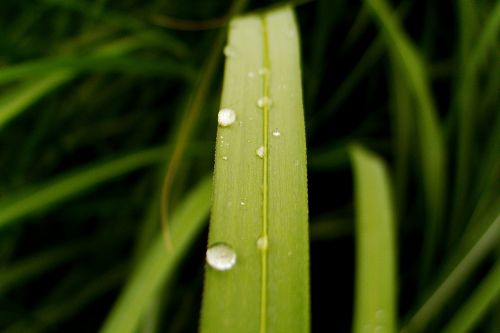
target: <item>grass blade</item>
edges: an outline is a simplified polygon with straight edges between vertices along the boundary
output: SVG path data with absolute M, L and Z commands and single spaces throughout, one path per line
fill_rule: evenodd
M 43 78 L 23 84 L 10 92 L 0 97 L 0 130 L 12 119 L 44 96 L 48 94 L 73 78 L 74 74 L 68 70 L 63 70 L 61 71 L 57 71 Z
M 446 333 L 467 332 L 471 331 L 474 325 L 495 301 L 499 299 L 500 293 L 500 260 L 496 264 L 476 289 L 473 294 L 455 315 L 449 324 L 445 328 L 442 332 Z
M 126 271 L 125 267 L 120 266 L 111 269 L 111 270 L 100 275 L 98 279 L 90 280 L 88 284 L 82 286 L 77 290 L 71 293 L 72 297 L 67 297 L 64 301 L 54 302 L 42 305 L 32 313 L 32 317 L 25 318 L 13 324 L 2 332 L 6 333 L 20 333 L 27 332 L 34 333 L 49 332 L 54 331 L 56 326 L 62 322 L 77 315 L 89 304 L 103 296 L 107 292 L 116 287 L 123 281 Z
M 237 254 L 237 262 L 233 268 L 223 272 L 210 267 L 206 269 L 204 296 L 202 309 L 201 332 L 309 332 L 309 301 L 307 203 L 305 136 L 302 107 L 301 76 L 297 30 L 292 10 L 286 7 L 269 12 L 240 18 L 231 22 L 228 47 L 235 52 L 227 57 L 221 107 L 233 109 L 236 114 L 236 122 L 228 128 L 219 128 L 217 137 L 214 198 L 209 235 L 209 245 L 221 242 L 228 244 Z M 272 99 L 272 103 L 261 103 L 262 109 L 256 103 L 260 97 Z M 258 156 L 256 150 L 263 146 L 262 154 Z
M 136 268 L 103 326 L 100 332 L 107 333 L 120 333 L 135 332 L 145 311 L 165 281 L 171 276 L 176 266 L 186 253 L 190 245 L 202 229 L 210 206 L 211 184 L 210 179 L 204 179 L 186 198 L 174 213 L 171 222 L 170 230 L 173 244 L 172 249 L 167 254 L 163 238 L 160 234 L 154 239 L 146 254 Z
M 12 288 L 25 282 L 51 269 L 56 266 L 73 259 L 78 255 L 87 250 L 84 243 L 75 243 L 54 248 L 35 255 L 31 257 L 0 268 L 0 293 L 5 294 Z
M 109 56 L 95 55 L 89 56 L 78 56 L 55 58 L 51 58 L 33 61 L 2 68 L 0 75 L 0 84 L 28 77 L 42 76 L 55 71 L 66 70 L 71 70 L 77 72 L 87 71 L 96 72 L 102 72 L 104 71 L 126 73 L 141 75 L 169 76 L 186 80 L 194 78 L 194 71 L 190 67 L 178 62 L 167 59 L 162 59 L 161 62 L 129 56 L 121 55 Z
M 354 332 L 396 332 L 396 288 L 395 247 L 394 232 L 395 228 L 394 213 L 388 176 L 385 165 L 382 160 L 372 153 L 359 146 L 353 146 L 350 151 L 354 169 L 355 186 L 356 224 L 356 289 L 354 323 Z
M 483 219 L 490 219 L 484 228 L 477 236 L 477 230 L 473 230 L 468 232 L 477 238 L 469 245 L 470 240 L 466 238 L 464 247 L 468 248 L 462 258 L 453 265 L 449 264 L 444 265 L 445 268 L 451 267 L 450 272 L 414 314 L 403 328 L 401 332 L 424 332 L 427 325 L 437 316 L 459 287 L 464 283 L 474 270 L 484 259 L 489 252 L 497 245 L 500 238 L 500 216 L 498 207 L 498 200 L 496 200 L 491 211 L 488 211 Z M 477 224 L 482 226 L 482 223 Z M 467 234 L 466 236 L 472 237 Z
M 7 93 L 0 95 L 0 132 L 7 123 L 20 114 L 40 99 L 76 77 L 79 71 L 75 68 L 64 68 L 60 63 L 56 63 L 52 69 L 54 70 L 47 76 L 30 81 L 17 86 Z M 101 46 L 95 50 L 93 56 L 98 57 L 116 57 L 128 53 L 141 46 L 140 42 L 132 38 L 124 38 Z M 9 79 L 22 77 L 22 75 L 33 71 L 40 70 L 40 62 L 35 63 L 35 68 L 28 64 L 26 69 L 20 65 L 12 71 L 8 69 L 4 71 L 0 74 L 0 84 L 9 80 Z M 41 67 L 49 65 L 42 62 Z
M 58 204 L 71 198 L 99 184 L 111 179 L 146 166 L 159 162 L 165 159 L 165 148 L 152 148 L 145 150 L 91 166 L 70 174 L 66 174 L 45 184 L 27 189 L 21 193 L 15 194 L 0 201 L 0 229 L 22 218 L 47 209 L 51 206 Z
M 395 15 L 385 0 L 366 0 L 376 20 L 384 34 L 387 46 L 400 71 L 417 103 L 415 118 L 419 152 L 419 160 L 423 183 L 423 190 L 426 204 L 427 220 L 425 234 L 425 244 L 423 258 L 422 278 L 427 278 L 435 253 L 439 236 L 442 231 L 442 222 L 445 203 L 445 168 L 446 161 L 445 148 L 436 108 L 433 100 L 424 62 L 408 37 L 401 28 Z

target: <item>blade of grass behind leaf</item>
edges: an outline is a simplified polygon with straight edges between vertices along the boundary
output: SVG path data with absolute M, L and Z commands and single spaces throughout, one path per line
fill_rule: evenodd
M 149 247 L 142 260 L 134 270 L 131 276 L 101 329 L 102 333 L 130 333 L 135 332 L 143 316 L 144 312 L 154 299 L 156 294 L 165 281 L 169 279 L 175 268 L 186 253 L 197 235 L 201 232 L 210 206 L 211 186 L 211 179 L 205 178 L 186 197 L 173 214 L 170 229 L 173 246 L 170 251 L 166 252 L 162 235 L 158 234 Z
M 493 305 L 495 301 L 500 300 L 500 260 L 497 260 L 496 266 L 495 265 L 470 297 L 457 312 L 442 332 L 447 333 L 470 332 L 481 317 L 487 311 L 489 306 Z
M 72 68 L 68 69 L 54 68 L 54 71 L 47 76 L 24 83 L 1 95 L 0 96 L 0 132 L 5 125 L 14 118 L 18 116 L 40 99 L 54 91 L 59 87 L 73 79 L 78 73 L 78 69 Z M 103 57 L 108 56 L 117 56 L 125 54 L 141 46 L 140 42 L 132 38 L 125 38 L 107 43 L 101 46 L 94 51 L 94 55 Z M 7 70 L 7 74 L 0 74 L 0 81 L 1 83 L 4 75 L 8 77 L 13 75 Z
M 356 276 L 355 307 L 353 331 L 358 333 L 370 331 L 391 333 L 396 331 L 397 324 L 396 305 L 396 286 L 395 229 L 394 212 L 389 180 L 385 165 L 379 157 L 359 146 L 355 145 L 350 150 L 354 169 L 355 187 L 356 222 Z
M 423 60 L 408 37 L 402 29 L 395 15 L 391 10 L 386 0 L 365 0 L 384 34 L 387 46 L 401 73 L 414 97 L 417 104 L 415 117 L 418 142 L 420 170 L 423 181 L 423 190 L 426 207 L 425 239 L 424 243 L 421 276 L 422 285 L 428 277 L 435 257 L 439 237 L 442 232 L 443 216 L 445 204 L 445 191 L 446 185 L 445 181 L 446 155 L 442 132 L 440 126 L 437 111 L 431 94 L 431 90 Z
M 488 210 L 476 221 L 472 225 L 476 226 L 464 234 L 464 239 L 457 252 L 461 257 L 457 260 L 453 258 L 443 265 L 444 270 L 447 274 L 418 309 L 411 317 L 403 327 L 402 332 L 408 333 L 419 332 L 425 332 L 426 327 L 435 317 L 439 315 L 445 305 L 453 296 L 456 291 L 497 244 L 500 239 L 500 225 L 499 202 L 497 198 Z M 483 225 L 485 220 L 487 225 Z
M 0 229 L 21 219 L 34 213 L 46 210 L 50 207 L 67 200 L 101 183 L 124 174 L 161 161 L 165 159 L 166 153 L 165 148 L 153 148 L 134 153 L 109 161 L 86 167 L 82 170 L 63 175 L 45 184 L 25 189 L 23 192 L 4 198 L 0 202 Z

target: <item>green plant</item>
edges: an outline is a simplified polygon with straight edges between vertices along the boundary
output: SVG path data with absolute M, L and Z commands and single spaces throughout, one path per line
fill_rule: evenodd
M 498 189 L 500 133 L 500 63 L 499 59 L 500 7 L 499 2 L 463 0 L 447 4 L 437 1 L 386 0 L 246 1 L 171 1 L 39 0 L 31 2 L 0 0 L 0 328 L 4 332 L 243 332 L 372 331 L 389 332 L 496 332 L 499 326 L 499 284 L 500 198 Z M 217 126 L 217 110 L 232 109 L 236 121 L 228 127 Z

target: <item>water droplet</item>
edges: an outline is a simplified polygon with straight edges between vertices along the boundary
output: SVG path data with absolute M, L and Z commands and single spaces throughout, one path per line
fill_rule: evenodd
M 236 115 L 233 109 L 224 108 L 219 111 L 218 116 L 218 122 L 221 127 L 226 127 L 232 125 L 236 119 Z
M 240 205 L 243 206 L 247 205 L 246 204 L 244 201 L 240 201 Z
M 259 237 L 257 241 L 257 245 L 258 249 L 262 251 L 263 250 L 267 250 L 268 246 L 268 238 L 265 234 L 264 236 Z
M 206 260 L 208 264 L 213 268 L 219 271 L 226 271 L 232 269 L 236 263 L 237 257 L 235 252 L 232 247 L 224 243 L 215 243 L 208 248 L 206 254 Z
M 263 158 L 265 154 L 265 148 L 263 146 L 259 146 L 261 147 L 257 148 L 256 152 L 257 156 L 260 156 L 258 157 Z
M 251 71 L 249 72 L 248 73 L 248 77 L 250 78 L 254 78 L 255 76 L 255 72 Z
M 232 57 L 236 55 L 236 51 L 235 50 L 232 46 L 228 45 L 226 45 L 223 52 L 224 52 L 224 55 L 228 57 Z
M 261 76 L 265 76 L 269 75 L 269 69 L 265 67 L 263 67 L 258 70 L 258 74 Z
M 385 314 L 384 310 L 380 309 L 378 310 L 377 310 L 375 314 L 377 321 L 383 321 L 385 318 Z
M 272 100 L 267 96 L 262 96 L 264 97 L 260 97 L 257 101 L 257 105 L 259 108 L 263 108 L 265 106 L 271 106 L 272 102 Z
M 224 160 L 228 160 L 228 157 L 226 156 L 222 156 L 223 161 Z
M 275 137 L 279 137 L 281 134 L 279 130 L 277 129 L 275 129 L 272 133 L 273 136 Z

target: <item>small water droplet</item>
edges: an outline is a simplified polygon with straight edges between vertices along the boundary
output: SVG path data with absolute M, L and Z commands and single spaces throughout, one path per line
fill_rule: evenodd
M 223 52 L 226 57 L 232 57 L 236 55 L 236 52 L 234 48 L 230 45 L 226 45 Z
M 277 129 L 275 129 L 272 133 L 273 136 L 275 137 L 279 137 L 281 134 L 279 130 Z
M 263 158 L 265 154 L 265 148 L 263 146 L 259 146 L 261 147 L 257 148 L 256 152 L 257 156 L 260 156 L 258 157 Z
M 258 74 L 261 76 L 265 76 L 269 75 L 269 69 L 265 67 L 263 67 L 258 70 Z
M 223 161 L 224 160 L 228 160 L 228 157 L 226 156 L 222 156 Z
M 248 77 L 250 78 L 254 78 L 255 76 L 255 72 L 251 71 L 249 72 L 248 73 Z
M 257 246 L 259 250 L 267 250 L 268 246 L 268 237 L 265 235 L 260 237 L 257 240 Z
M 240 205 L 243 206 L 247 205 L 246 204 L 244 201 L 240 201 Z
M 272 100 L 267 96 L 262 96 L 264 97 L 260 97 L 257 101 L 257 105 L 259 108 L 263 108 L 265 106 L 271 106 L 272 102 Z
M 385 314 L 384 310 L 380 309 L 378 310 L 377 310 L 375 314 L 377 321 L 383 321 L 385 318 Z
M 216 243 L 208 247 L 206 254 L 206 260 L 209 265 L 213 268 L 219 271 L 225 271 L 229 270 L 234 267 L 236 263 L 237 257 L 236 253 L 230 245 L 223 243 Z
M 236 115 L 233 109 L 223 108 L 218 113 L 218 122 L 221 127 L 226 127 L 232 125 L 236 119 Z

